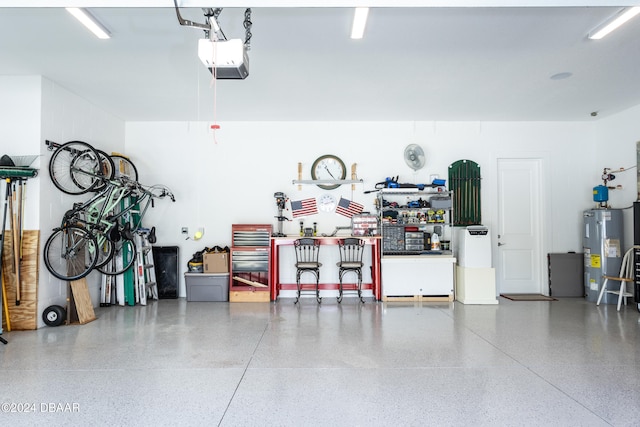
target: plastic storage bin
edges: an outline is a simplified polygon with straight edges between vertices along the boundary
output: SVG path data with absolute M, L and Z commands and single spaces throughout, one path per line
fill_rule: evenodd
M 224 302 L 229 300 L 229 273 L 184 273 L 186 287 L 187 301 L 201 301 Z

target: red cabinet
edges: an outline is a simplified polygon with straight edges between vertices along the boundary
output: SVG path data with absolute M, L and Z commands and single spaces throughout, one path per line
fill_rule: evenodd
M 229 302 L 270 302 L 271 274 L 270 270 L 271 262 L 271 250 L 270 243 L 272 231 L 272 226 L 268 224 L 232 224 L 231 269 L 229 291 Z

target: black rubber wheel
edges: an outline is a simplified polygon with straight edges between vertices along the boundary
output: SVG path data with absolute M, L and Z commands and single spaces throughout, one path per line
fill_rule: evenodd
M 58 148 L 53 154 L 49 162 L 49 174 L 55 186 L 63 192 L 67 194 L 77 195 L 85 193 L 92 189 L 102 181 L 102 168 L 99 155 L 91 145 L 82 141 L 69 141 Z
M 98 244 L 97 257 L 96 266 L 95 264 L 94 268 L 98 269 L 104 266 L 112 259 L 114 251 L 114 243 L 106 238 L 101 238 Z
M 109 262 L 105 263 L 99 267 L 97 267 L 97 270 L 104 274 L 112 276 L 121 274 L 130 269 L 134 265 L 136 254 L 136 247 L 134 241 L 128 239 L 123 236 L 118 242 L 111 242 L 112 252 Z M 123 262 L 126 256 L 127 261 Z
M 126 157 L 118 155 L 111 155 L 114 167 L 114 178 L 122 177 L 123 176 L 128 178 L 133 181 L 138 181 L 138 174 L 137 169 L 130 159 Z
M 96 265 L 98 258 L 98 245 L 95 237 L 83 227 L 76 225 L 67 225 L 63 227 L 55 229 L 51 235 L 47 240 L 44 247 L 43 258 L 46 266 L 50 273 L 59 279 L 67 281 L 77 280 L 88 275 Z
M 66 318 L 66 311 L 64 307 L 57 305 L 53 305 L 46 308 L 42 314 L 42 318 L 45 324 L 48 326 L 56 327 L 62 324 Z
M 115 172 L 114 167 L 114 163 L 111 157 L 105 152 L 101 150 L 96 149 L 101 161 L 101 174 L 104 179 L 95 186 L 92 190 L 94 192 L 99 192 L 105 189 L 108 185 L 107 181 L 113 179 Z

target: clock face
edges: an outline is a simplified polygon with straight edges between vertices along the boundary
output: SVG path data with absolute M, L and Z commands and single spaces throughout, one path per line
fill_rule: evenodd
M 334 197 L 332 195 L 328 194 L 324 194 L 318 198 L 318 201 L 319 209 L 324 212 L 332 212 L 335 210 L 336 206 L 336 201 Z
M 346 176 L 346 168 L 344 162 L 336 156 L 332 155 L 323 155 L 314 161 L 311 170 L 311 175 L 313 180 L 344 180 Z M 328 189 L 334 189 L 340 186 L 340 183 L 325 183 L 323 184 L 317 184 L 319 188 Z

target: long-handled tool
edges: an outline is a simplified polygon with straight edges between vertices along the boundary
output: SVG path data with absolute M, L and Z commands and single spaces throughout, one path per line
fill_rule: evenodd
M 7 184 L 6 186 L 3 213 L 3 217 L 1 230 L 0 237 L 0 277 L 2 277 L 2 290 L 1 288 L 3 303 L 4 311 L 6 318 L 7 329 L 10 330 L 10 322 L 9 317 L 8 306 L 6 302 L 6 289 L 4 285 L 3 266 L 3 255 L 5 235 L 5 229 L 7 212 L 9 195 L 10 189 L 11 181 L 8 177 L 6 180 Z M 0 342 L 7 345 L 7 341 L 0 337 Z M 1 315 L 0 318 L 0 334 L 2 333 L 1 320 Z M 2 312 L 2 307 L 0 307 L 0 312 Z
M 4 280 L 4 278 L 0 271 L 0 275 L 2 286 L 1 292 L 2 294 L 2 303 L 5 315 L 6 327 L 7 331 L 11 332 L 11 326 L 9 313 L 8 308 L 8 304 L 6 296 L 6 290 Z M 2 320 L 0 317 L 0 325 Z M 1 327 L 0 329 L 0 334 L 1 332 Z M 6 341 L 3 342 L 6 344 Z M 0 312 L 2 311 L 1 309 Z
M 13 259 L 13 263 L 15 276 L 16 290 L 16 306 L 20 305 L 21 294 L 20 277 L 20 235 L 18 229 L 19 225 L 17 209 L 17 198 L 15 185 L 15 181 L 9 179 L 10 183 L 8 190 L 10 193 L 9 204 L 11 212 L 11 231 L 12 237 Z

